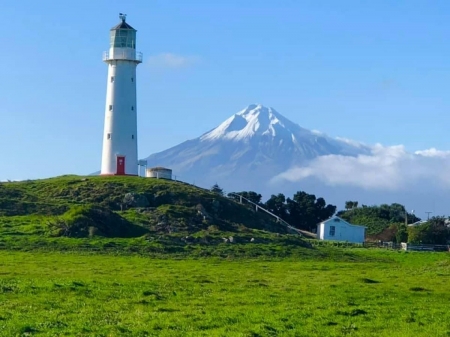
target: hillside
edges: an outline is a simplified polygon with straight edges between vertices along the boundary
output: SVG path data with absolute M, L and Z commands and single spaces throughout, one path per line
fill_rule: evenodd
M 260 243 L 284 240 L 274 233 L 287 233 L 286 228 L 265 214 L 258 212 L 218 194 L 186 184 L 182 182 L 138 177 L 63 176 L 49 179 L 0 183 L 0 242 L 11 244 L 30 239 L 42 242 L 69 242 L 73 245 L 88 240 L 114 239 L 127 241 L 126 245 L 144 245 L 149 242 L 164 246 L 168 241 L 170 246 L 176 245 L 180 249 L 191 244 L 208 245 L 221 244 L 232 236 L 233 243 Z M 290 239 L 299 244 L 305 245 L 300 238 Z
M 349 209 L 340 211 L 336 214 L 339 216 L 353 224 L 364 224 L 367 228 L 367 239 L 371 240 L 396 241 L 396 235 L 399 226 L 403 226 L 405 223 L 405 216 L 407 216 L 407 223 L 413 223 L 421 220 L 413 214 L 407 213 L 403 205 L 396 203 L 390 205 L 386 204 L 382 204 L 378 206 L 371 206 L 363 205 L 359 208 L 357 203 Z

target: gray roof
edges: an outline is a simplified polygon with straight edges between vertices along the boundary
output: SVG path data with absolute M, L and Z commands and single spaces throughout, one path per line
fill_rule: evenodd
M 115 26 L 110 29 L 112 30 L 125 29 L 136 30 L 127 23 L 123 20 L 122 21 L 122 22 Z

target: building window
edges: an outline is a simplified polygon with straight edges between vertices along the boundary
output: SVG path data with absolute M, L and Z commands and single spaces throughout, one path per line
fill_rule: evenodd
M 132 105 L 131 110 L 134 111 L 134 106 L 133 107 Z
M 111 76 L 111 77 L 110 81 L 113 82 L 114 82 L 114 76 Z
M 134 139 L 134 135 L 132 135 L 132 139 Z
M 112 111 L 113 109 L 113 105 L 109 105 L 109 111 Z
M 107 135 L 107 139 L 111 139 L 111 133 L 108 133 Z
M 329 232 L 329 236 L 335 236 L 335 226 L 330 226 Z

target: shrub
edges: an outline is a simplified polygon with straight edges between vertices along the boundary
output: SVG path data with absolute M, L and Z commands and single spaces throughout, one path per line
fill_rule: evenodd
M 95 235 L 107 237 L 134 237 L 141 236 L 147 232 L 143 227 L 134 224 L 123 218 L 119 215 L 107 209 L 101 207 L 90 205 L 75 206 L 59 218 L 49 223 L 49 225 L 52 235 L 58 236 L 79 237 L 91 237 Z

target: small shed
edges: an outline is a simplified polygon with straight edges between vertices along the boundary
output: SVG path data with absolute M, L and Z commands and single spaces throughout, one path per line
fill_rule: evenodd
M 172 170 L 167 168 L 161 167 L 155 167 L 151 168 L 147 168 L 146 173 L 146 177 L 153 178 L 159 178 L 172 180 Z
M 366 227 L 358 225 L 353 225 L 339 217 L 335 216 L 322 222 L 317 225 L 317 239 L 324 240 L 328 240 L 343 241 L 355 243 L 363 243 L 365 239 L 365 235 Z

